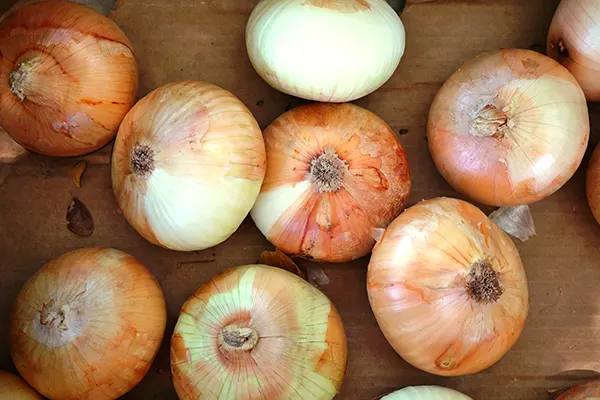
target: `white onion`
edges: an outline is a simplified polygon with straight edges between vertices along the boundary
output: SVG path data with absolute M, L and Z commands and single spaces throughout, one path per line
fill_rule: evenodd
M 471 398 L 461 393 L 454 390 L 438 386 L 415 386 L 411 387 L 407 387 L 392 393 L 382 398 L 381 400 L 472 400 Z
M 405 49 L 405 32 L 402 22 L 394 10 L 383 0 L 263 0 L 256 7 L 250 17 L 246 31 L 246 41 L 250 60 L 261 77 L 277 90 L 296 96 L 317 101 L 346 102 L 362 97 L 376 90 L 391 77 L 398 65 Z

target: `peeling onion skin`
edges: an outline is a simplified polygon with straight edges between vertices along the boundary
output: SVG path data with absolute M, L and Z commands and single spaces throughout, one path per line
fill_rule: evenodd
M 334 102 L 348 102 L 370 94 L 379 88 L 393 75 L 405 51 L 405 29 L 397 13 L 383 0 L 262 0 L 253 10 L 246 28 L 246 44 L 250 60 L 258 74 L 272 87 L 287 94 L 315 101 Z
M 582 160 L 588 143 L 590 127 L 587 106 L 583 92 L 574 78 L 565 68 L 550 58 L 528 50 L 505 49 L 498 52 L 483 54 L 465 64 L 447 80 L 433 102 L 430 112 L 427 131 L 429 145 L 433 159 L 440 173 L 457 191 L 478 202 L 494 206 L 508 206 L 527 205 L 545 198 L 559 189 L 572 177 Z
M 600 6 L 596 0 L 562 0 L 553 18 L 549 31 L 547 43 L 547 54 L 558 61 L 570 71 L 580 84 L 586 96 L 589 101 L 600 101 L 600 81 L 597 77 L 600 73 Z
M 248 265 L 229 270 L 215 277 L 199 289 L 183 306 L 171 342 L 171 366 L 175 388 L 180 400 L 213 399 L 241 400 L 245 399 L 262 400 L 297 399 L 330 400 L 340 391 L 345 372 L 347 359 L 347 342 L 341 319 L 335 308 L 325 295 L 297 276 L 281 269 L 262 265 Z M 235 327 L 235 332 L 247 332 L 245 341 L 231 346 L 223 338 L 223 332 L 228 332 L 230 327 Z
M 600 380 L 594 380 L 584 384 L 576 386 L 564 393 L 559 397 L 555 400 L 593 400 L 600 399 Z
M 600 145 L 597 145 L 593 153 L 588 167 L 586 181 L 586 188 L 588 203 L 596 221 L 600 224 Z
M 368 269 L 367 286 L 371 306 L 381 329 L 389 342 L 403 359 L 414 366 L 430 373 L 446 376 L 454 376 L 477 373 L 499 361 L 516 341 L 524 326 L 528 311 L 528 292 L 525 272 L 516 248 L 510 238 L 472 204 L 456 199 L 438 198 L 421 202 L 402 213 L 387 229 L 381 241 L 375 246 Z
M 438 386 L 427 386 L 415 386 L 402 389 L 381 398 L 381 400 L 472 400 L 471 398 L 461 393 L 454 390 Z
M 265 148 L 261 130 L 253 116 L 243 103 L 228 91 L 207 83 L 188 81 L 169 84 L 155 90 L 138 102 L 128 114 L 121 125 L 114 147 L 112 162 L 112 181 L 117 200 L 128 222 L 145 238 L 152 243 L 172 250 L 191 251 L 213 247 L 231 236 L 247 216 L 257 197 L 265 174 Z
M 42 400 L 42 397 L 23 381 L 19 376 L 0 370 L 0 399 L 15 400 Z
M 403 147 L 388 125 L 380 118 L 367 110 L 351 104 L 334 104 L 317 103 L 293 109 L 280 116 L 264 132 L 267 155 L 267 170 L 265 180 L 251 215 L 258 228 L 276 248 L 288 254 L 326 262 L 344 262 L 359 258 L 370 252 L 375 242 L 371 234 L 372 228 L 385 228 L 406 207 L 411 187 L 409 166 Z
M 14 139 L 29 150 L 51 156 L 73 156 L 88 153 L 100 148 L 113 139 L 122 120 L 135 101 L 138 85 L 137 63 L 129 40 L 115 23 L 95 10 L 70 1 L 44 1 L 17 7 L 0 21 L 0 123 Z
M 146 374 L 159 348 L 166 326 L 166 306 L 161 288 L 150 272 L 133 257 L 116 249 L 86 248 L 68 253 L 56 258 L 37 271 L 21 290 L 10 318 L 9 336 L 11 356 L 18 371 L 28 383 L 43 395 L 51 399 L 72 400 L 88 399 L 105 400 L 116 399 L 132 389 Z

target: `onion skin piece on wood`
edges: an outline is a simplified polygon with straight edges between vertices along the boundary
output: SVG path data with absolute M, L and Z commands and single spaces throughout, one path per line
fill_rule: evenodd
M 576 386 L 564 393 L 559 397 L 555 400 L 596 400 L 600 399 L 600 379 L 594 380 L 578 386 Z

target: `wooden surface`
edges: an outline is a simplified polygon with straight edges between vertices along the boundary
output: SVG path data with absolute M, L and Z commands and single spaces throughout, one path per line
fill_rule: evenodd
M 544 400 L 556 397 L 548 392 L 565 388 L 597 374 L 589 370 L 600 370 L 600 227 L 595 223 L 585 201 L 584 166 L 566 186 L 550 198 L 531 206 L 539 235 L 525 244 L 517 243 L 528 274 L 531 304 L 529 318 L 519 342 L 498 364 L 481 373 L 468 377 L 440 378 L 414 369 L 397 356 L 380 332 L 368 305 L 365 283 L 367 258 L 345 265 L 323 266 L 332 283 L 323 289 L 339 309 L 348 334 L 349 362 L 346 380 L 338 399 L 371 399 L 401 387 L 414 384 L 437 384 L 456 388 L 478 400 Z M 176 399 L 169 373 L 168 342 L 181 305 L 194 290 L 220 270 L 257 261 L 262 250 L 271 248 L 249 218 L 232 238 L 216 248 L 196 253 L 177 253 L 152 246 L 139 237 L 118 212 L 111 188 L 109 161 L 110 148 L 87 157 L 91 163 L 83 178 L 83 189 L 75 189 L 70 177 L 75 160 L 30 156 L 15 166 L 0 169 L 0 369 L 13 369 L 8 352 L 6 322 L 13 301 L 24 282 L 45 262 L 63 253 L 86 245 L 116 246 L 140 259 L 156 275 L 166 294 L 169 314 L 168 327 L 162 348 L 146 379 L 124 399 Z M 546 31 L 559 0 L 411 0 L 402 16 L 407 32 L 407 51 L 394 77 L 379 91 L 356 102 L 382 116 L 395 131 L 408 130 L 401 138 L 410 160 L 414 188 L 410 202 L 442 195 L 457 196 L 434 169 L 425 140 L 425 127 L 429 105 L 444 80 L 462 63 L 482 51 L 508 47 L 544 49 Z M 141 82 L 140 96 L 167 82 L 196 78 L 222 86 L 239 96 L 249 107 L 263 127 L 287 108 L 302 103 L 268 87 L 253 70 L 245 52 L 244 31 L 247 18 L 257 0 L 122 0 L 111 16 L 130 37 L 139 58 Z M 96 220 L 96 231 L 90 238 L 77 237 L 66 229 L 65 212 L 73 194 L 86 203 Z M 592 132 L 590 151 L 600 137 L 600 105 L 590 105 Z M 11 5 L 4 2 L 0 11 Z

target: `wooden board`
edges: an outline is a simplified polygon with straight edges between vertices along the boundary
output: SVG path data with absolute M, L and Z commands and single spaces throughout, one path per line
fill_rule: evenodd
M 426 374 L 408 365 L 393 351 L 380 332 L 368 305 L 365 283 L 367 258 L 345 265 L 323 265 L 332 283 L 322 289 L 338 307 L 345 324 L 349 345 L 349 362 L 346 380 L 338 399 L 369 399 L 411 384 L 437 384 L 456 388 L 478 400 L 554 399 L 549 391 L 565 388 L 597 374 L 589 370 L 600 370 L 600 236 L 600 227 L 594 222 L 585 200 L 583 166 L 572 180 L 554 196 L 531 206 L 539 235 L 525 244 L 517 243 L 528 273 L 531 305 L 529 318 L 519 342 L 498 364 L 479 374 L 457 378 L 444 378 Z M 76 189 L 70 179 L 75 160 L 32 156 L 0 173 L 0 369 L 13 369 L 7 346 L 7 320 L 10 308 L 22 284 L 45 262 L 65 252 L 88 245 L 117 247 L 137 257 L 153 271 L 166 293 L 169 314 L 167 334 L 159 354 L 146 379 L 124 399 L 176 399 L 169 373 L 168 344 L 180 307 L 193 291 L 217 272 L 236 266 L 257 261 L 262 250 L 271 248 L 249 218 L 232 238 L 216 248 L 196 253 L 183 253 L 164 250 L 144 242 L 120 215 L 111 189 L 109 160 L 110 147 L 87 157 L 90 165 L 83 179 L 83 189 Z M 399 69 L 388 83 L 377 92 L 356 102 L 382 116 L 396 131 L 409 130 L 401 139 L 410 160 L 414 188 L 410 203 L 440 195 L 457 196 L 436 171 L 430 157 L 425 137 L 425 126 L 430 102 L 445 79 L 462 63 L 481 52 L 502 47 L 544 48 L 546 31 L 559 0 L 411 0 L 402 15 L 407 31 L 407 50 Z M 287 108 L 302 103 L 267 86 L 252 69 L 245 52 L 244 31 L 247 18 L 257 0 L 122 0 L 111 16 L 130 37 L 139 58 L 141 78 L 140 96 L 165 83 L 196 78 L 219 85 L 238 95 L 249 107 L 263 127 Z M 89 238 L 76 237 L 66 229 L 65 213 L 73 194 L 85 202 L 95 217 L 97 231 Z M 590 105 L 592 128 L 591 149 L 600 139 L 600 105 Z M 0 7 L 3 11 L 11 5 L 6 1 Z

